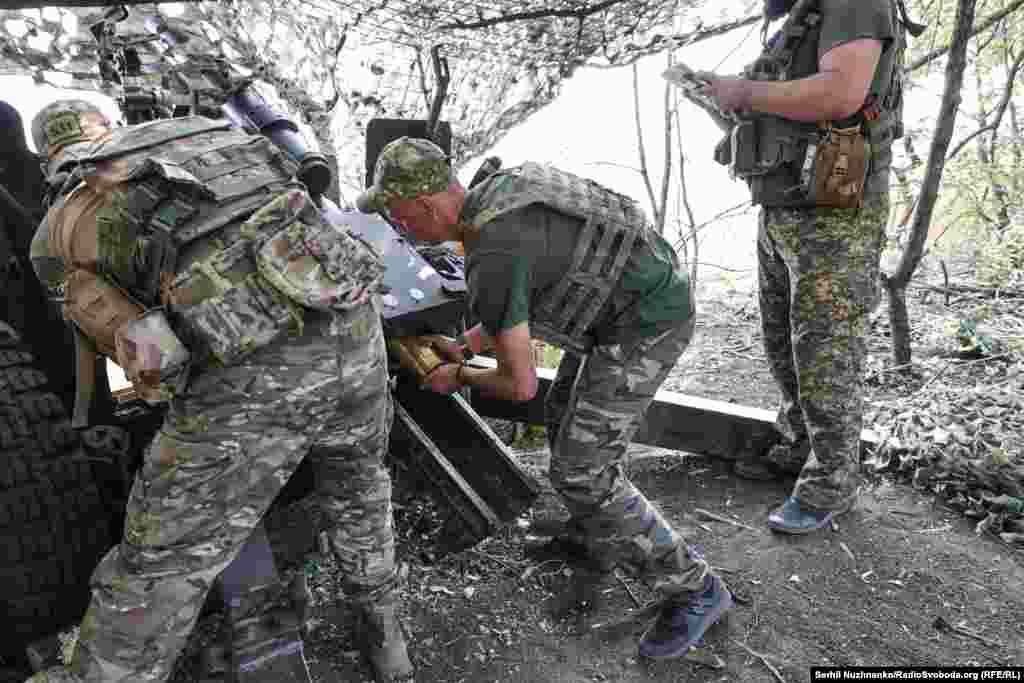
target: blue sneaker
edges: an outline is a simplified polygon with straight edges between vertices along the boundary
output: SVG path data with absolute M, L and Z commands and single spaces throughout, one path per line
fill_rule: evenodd
M 705 587 L 700 593 L 691 593 L 685 604 L 671 599 L 665 602 L 656 621 L 643 635 L 639 644 L 639 656 L 655 659 L 676 658 L 685 655 L 692 646 L 698 643 L 709 627 L 718 621 L 725 612 L 733 606 L 732 595 L 718 576 L 709 575 L 705 580 Z
M 795 534 L 807 534 L 826 527 L 838 516 L 848 511 L 852 507 L 853 499 L 849 500 L 842 508 L 834 510 L 817 510 L 802 506 L 795 497 L 791 496 L 786 499 L 782 505 L 771 511 L 768 517 L 767 524 L 769 528 L 780 533 Z

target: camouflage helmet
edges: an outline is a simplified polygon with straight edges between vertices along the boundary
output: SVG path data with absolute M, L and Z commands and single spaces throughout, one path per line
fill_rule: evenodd
M 365 214 L 384 210 L 388 202 L 395 199 L 404 199 L 445 191 L 456 178 L 449 164 L 449 157 L 436 145 L 428 140 L 404 136 L 387 144 L 380 153 L 375 165 L 373 184 L 355 200 L 357 208 Z
M 107 116 L 96 106 L 84 100 L 70 99 L 60 99 L 42 108 L 32 120 L 31 133 L 38 152 L 50 159 L 70 144 L 96 140 L 111 130 L 112 126 Z

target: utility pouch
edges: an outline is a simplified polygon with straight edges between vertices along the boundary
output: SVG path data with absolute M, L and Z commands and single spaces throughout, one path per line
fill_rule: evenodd
M 858 208 L 862 205 L 866 180 L 871 157 L 871 146 L 859 125 L 847 128 L 826 128 L 817 143 L 809 143 L 801 173 L 801 183 L 808 201 L 817 207 L 849 209 Z
M 731 140 L 731 133 L 722 137 L 713 150 L 713 157 L 714 161 L 723 166 L 730 166 L 732 161 Z
M 301 310 L 283 297 L 258 274 L 251 252 L 252 244 L 246 240 L 242 240 L 193 265 L 171 282 L 165 282 L 161 292 L 161 299 L 181 322 L 188 346 L 196 353 L 212 357 L 223 364 L 230 364 L 247 354 L 272 342 L 290 330 L 301 329 L 303 319 Z
M 259 272 L 265 280 L 289 299 L 304 307 L 322 311 L 346 310 L 367 302 L 378 289 L 384 269 L 382 260 L 374 247 L 356 238 L 348 232 L 327 222 L 304 190 L 292 189 L 283 193 L 254 214 L 243 228 L 243 233 L 259 231 L 269 236 L 256 241 L 254 254 Z
M 173 395 L 173 383 L 184 375 L 191 357 L 188 350 L 174 332 L 162 308 L 155 308 L 148 311 L 141 317 L 121 325 L 115 332 L 116 360 L 140 397 L 153 406 L 164 403 Z
M 66 319 L 70 320 L 88 337 L 94 342 L 98 351 L 112 359 L 116 354 L 115 334 L 120 327 L 142 316 L 145 312 L 145 308 L 136 302 L 122 290 L 94 273 L 83 269 L 72 270 L 65 280 L 65 300 L 63 306 L 63 313 Z
M 763 173 L 759 163 L 758 146 L 758 135 L 754 120 L 744 120 L 736 123 L 731 132 L 729 139 L 729 169 L 730 177 L 734 178 L 738 177 L 744 178 Z

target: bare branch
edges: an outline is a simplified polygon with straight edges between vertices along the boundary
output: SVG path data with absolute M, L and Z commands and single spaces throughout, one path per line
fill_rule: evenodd
M 643 180 L 653 212 L 655 224 L 659 222 L 659 208 L 655 201 L 654 194 L 647 169 L 645 147 L 643 136 L 640 113 L 638 70 L 635 63 L 631 66 L 632 72 L 635 122 L 638 150 L 640 165 L 640 174 Z
M 645 45 L 628 45 L 624 48 L 623 52 L 634 53 L 625 59 L 620 59 L 620 54 L 605 55 L 610 62 L 606 65 L 600 64 L 590 65 L 596 68 L 612 68 L 632 63 L 636 60 L 662 49 L 686 46 L 729 33 L 737 29 L 755 24 L 763 20 L 763 15 L 759 13 L 744 18 L 707 27 L 699 26 L 689 32 L 665 36 L 661 35 L 654 35 Z
M 1015 0 L 998 12 L 994 13 L 975 25 L 970 34 L 971 37 L 983 32 L 1001 20 L 1014 12 L 1024 6 L 1024 0 Z M 949 51 L 951 45 L 947 45 L 942 47 L 934 49 L 916 60 L 904 68 L 904 73 L 909 73 L 941 57 Z
M 659 234 L 664 234 L 665 221 L 667 210 L 668 193 L 672 169 L 672 111 L 670 106 L 672 91 L 671 83 L 666 80 L 664 84 L 664 145 L 663 149 L 664 157 L 663 171 L 659 203 L 660 209 L 656 226 Z M 668 66 L 671 66 L 672 60 L 671 51 L 667 55 Z
M 545 9 L 505 14 L 487 19 L 482 19 L 476 22 L 464 22 L 460 20 L 441 25 L 439 28 L 443 30 L 462 29 L 478 29 L 505 23 L 554 17 L 565 18 L 574 18 L 581 19 L 597 13 L 628 0 L 606 0 L 591 6 L 585 6 L 578 9 Z
M 973 139 L 989 131 L 994 131 L 998 129 L 1012 97 L 1015 82 L 1017 75 L 1024 63 L 1024 51 L 1022 51 L 1010 67 L 1002 96 L 994 112 L 995 116 L 991 122 L 968 135 L 956 145 L 947 158 L 947 162 L 952 159 Z

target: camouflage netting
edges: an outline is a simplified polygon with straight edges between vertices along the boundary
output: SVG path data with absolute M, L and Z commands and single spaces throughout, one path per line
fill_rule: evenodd
M 1024 377 L 1017 373 L 998 385 L 985 382 L 973 387 L 953 382 L 928 386 L 907 398 L 883 405 L 875 405 L 865 412 L 865 420 L 881 445 L 870 462 L 877 468 L 905 474 L 917 485 L 939 494 L 951 506 L 980 521 L 978 529 L 996 532 L 1006 542 L 1024 547 L 1024 451 L 1020 436 L 1024 433 Z
M 484 152 L 509 130 L 555 98 L 563 81 L 582 65 L 619 66 L 689 40 L 719 34 L 731 27 L 748 24 L 756 2 L 736 3 L 726 8 L 699 0 L 605 0 L 590 3 L 568 0 L 539 3 L 528 0 L 494 0 L 464 3 L 445 0 L 236 0 L 132 6 L 129 19 L 117 25 L 119 35 L 138 34 L 143 61 L 156 67 L 190 53 L 223 55 L 236 65 L 259 72 L 309 124 L 322 145 L 332 145 L 340 152 L 342 186 L 361 187 L 364 126 L 374 117 L 427 119 L 438 88 L 435 55 L 446 60 L 450 80 L 440 117 L 453 125 L 453 153 L 462 161 Z M 98 76 L 97 47 L 88 28 L 102 16 L 102 9 L 51 8 L 0 11 L 0 73 L 31 73 L 39 82 L 110 92 Z M 174 36 L 177 47 L 153 38 L 158 25 Z

